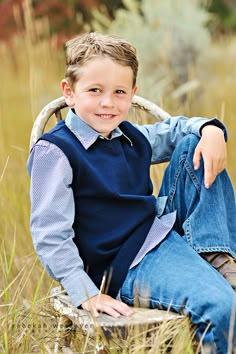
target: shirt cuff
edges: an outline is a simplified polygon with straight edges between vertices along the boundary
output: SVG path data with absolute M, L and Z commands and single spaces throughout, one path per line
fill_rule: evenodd
M 221 121 L 216 118 L 212 118 L 214 119 L 208 119 L 207 122 L 203 123 L 201 127 L 200 128 L 200 134 L 202 134 L 202 130 L 205 126 L 209 125 L 213 125 L 217 127 L 218 127 L 223 130 L 225 141 L 229 140 L 228 139 L 228 134 L 227 130 L 225 126 Z
M 66 291 L 70 298 L 74 306 L 77 307 L 79 306 L 90 298 L 96 295 L 98 295 L 99 291 L 99 290 L 89 277 L 86 272 L 83 272 L 83 275 L 78 276 L 78 274 L 73 273 L 68 277 L 62 280 L 61 284 Z

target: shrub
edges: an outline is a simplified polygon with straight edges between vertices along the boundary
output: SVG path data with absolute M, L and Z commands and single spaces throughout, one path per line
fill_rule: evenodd
M 137 0 L 125 0 L 124 3 L 125 8 L 118 9 L 115 14 L 115 19 L 112 21 L 97 11 L 93 13 L 95 19 L 92 24 L 93 29 L 99 31 L 116 34 L 124 37 L 131 41 L 137 48 L 140 61 L 140 69 L 139 80 L 141 83 L 139 93 L 152 99 L 159 100 L 163 94 L 170 91 L 189 80 L 189 72 L 198 59 L 208 48 L 210 41 L 210 35 L 208 30 L 205 25 L 209 18 L 207 10 L 200 6 L 199 0 L 178 0 L 174 2 L 171 0 L 142 0 L 141 2 Z

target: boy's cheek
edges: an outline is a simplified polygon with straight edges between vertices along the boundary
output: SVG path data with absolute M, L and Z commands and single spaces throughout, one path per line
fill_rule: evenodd
M 75 102 L 74 98 L 72 94 L 70 95 L 68 95 L 64 94 L 66 104 L 70 107 L 74 107 L 75 103 Z
M 72 102 L 71 101 L 70 99 L 68 102 L 66 102 L 69 108 L 70 106 L 71 108 L 75 106 L 76 105 Z

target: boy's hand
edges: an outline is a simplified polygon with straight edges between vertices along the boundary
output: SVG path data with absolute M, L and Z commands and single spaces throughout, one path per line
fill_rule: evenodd
M 226 163 L 227 152 L 226 149 L 226 145 L 223 130 L 213 125 L 208 125 L 202 128 L 202 136 L 196 148 L 194 153 L 193 160 L 194 168 L 197 169 L 200 167 L 200 161 L 202 157 L 204 161 L 204 183 L 206 188 L 210 187 L 219 173 L 222 172 L 225 167 Z
M 100 294 L 91 298 L 87 301 L 82 304 L 82 308 L 92 313 L 95 317 L 99 317 L 99 312 L 103 312 L 106 313 L 111 316 L 117 318 L 121 315 L 125 316 L 129 316 L 133 314 L 133 312 L 128 305 L 120 301 L 116 300 L 109 296 L 104 294 Z

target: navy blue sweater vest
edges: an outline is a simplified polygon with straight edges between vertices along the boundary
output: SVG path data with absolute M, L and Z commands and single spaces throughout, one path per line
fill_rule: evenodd
M 133 145 L 123 136 L 111 140 L 99 139 L 90 147 L 86 150 L 77 138 L 67 127 L 62 120 L 48 133 L 43 135 L 40 139 L 49 141 L 57 145 L 67 156 L 73 171 L 73 179 L 72 186 L 75 204 L 75 218 L 73 226 L 75 233 L 74 241 L 78 248 L 86 270 L 93 281 L 99 287 L 105 271 L 109 280 L 108 289 L 108 294 L 115 297 L 121 286 L 132 262 L 143 243 L 156 215 L 156 198 L 152 195 L 153 189 L 149 174 L 151 161 L 151 147 L 145 136 L 128 122 L 124 122 L 120 124 L 121 131 L 130 138 Z

